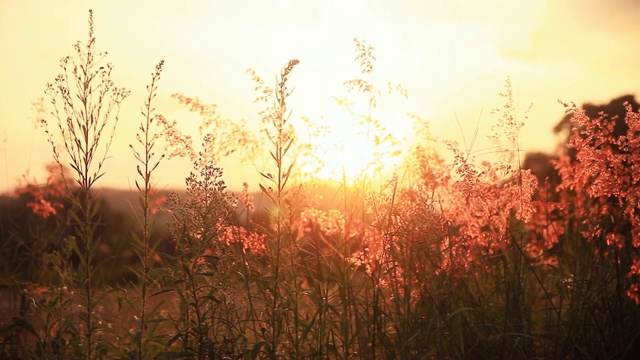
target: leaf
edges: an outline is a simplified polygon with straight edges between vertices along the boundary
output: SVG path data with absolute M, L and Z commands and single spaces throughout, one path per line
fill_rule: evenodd
M 465 307 L 460 309 L 459 309 L 450 314 L 446 317 L 447 322 L 448 321 L 453 317 L 457 315 L 459 313 L 466 311 L 473 310 L 473 309 L 469 307 Z
M 266 174 L 262 172 L 260 172 L 260 175 L 267 179 L 270 179 L 268 180 L 274 181 L 274 178 L 272 174 L 270 173 L 266 173 Z
M 165 289 L 161 290 L 151 294 L 152 297 L 160 295 L 166 293 L 176 291 L 175 289 Z
M 72 251 L 72 252 L 78 256 L 82 259 L 82 257 L 83 253 L 80 250 L 77 244 L 76 238 L 73 236 L 69 236 L 67 239 L 67 244 Z
M 269 189 L 265 188 L 262 184 L 259 184 L 259 186 L 263 193 L 274 203 L 276 203 L 275 197 L 273 195 L 271 189 Z
M 154 323 L 158 323 L 163 322 L 169 320 L 166 318 L 164 318 L 160 317 L 162 318 L 157 318 L 146 320 L 145 319 L 145 323 L 150 324 Z
M 309 322 L 304 328 L 300 337 L 300 341 L 304 342 L 306 339 L 315 322 L 320 310 L 318 309 L 314 314 L 310 321 Z
M 201 298 L 206 299 L 208 299 L 214 302 L 218 303 L 222 303 L 223 302 L 214 296 L 212 295 L 206 295 Z
M 251 351 L 251 358 L 253 359 L 257 359 L 258 355 L 260 352 L 262 347 L 266 345 L 269 342 L 265 341 L 261 341 L 261 342 L 256 343 L 253 347 Z
M 21 317 L 14 317 L 13 319 L 15 326 L 25 329 L 39 340 L 40 340 L 40 338 L 37 332 L 33 326 L 23 318 Z

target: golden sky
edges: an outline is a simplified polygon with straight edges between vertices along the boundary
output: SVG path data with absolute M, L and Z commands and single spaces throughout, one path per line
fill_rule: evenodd
M 331 96 L 347 96 L 342 83 L 359 75 L 354 58 L 354 36 L 376 47 L 375 79 L 400 83 L 409 91 L 409 100 L 390 99 L 378 115 L 402 137 L 411 134 L 406 112 L 416 113 L 429 121 L 438 138 L 461 140 L 455 113 L 469 135 L 482 112 L 481 126 L 490 127 L 490 110 L 499 105 L 506 76 L 511 76 L 517 101 L 522 110 L 534 103 L 523 133 L 522 146 L 525 150 L 552 150 L 557 142 L 550 129 L 561 118 L 563 109 L 556 100 L 600 103 L 626 93 L 636 94 L 640 87 L 640 43 L 639 6 L 637 1 L 552 0 L 400 0 L 396 1 L 208 0 L 178 1 L 152 0 L 26 0 L 0 0 L 0 193 L 10 190 L 27 170 L 30 178 L 44 179 L 41 172 L 52 156 L 41 129 L 35 129 L 31 102 L 44 95 L 44 86 L 58 74 L 58 59 L 71 54 L 73 42 L 86 39 L 88 10 L 93 8 L 98 50 L 108 50 L 117 84 L 134 92 L 123 104 L 120 123 L 102 186 L 132 187 L 136 169 L 128 145 L 132 141 L 150 74 L 158 60 L 166 60 L 157 103 L 158 111 L 190 128 L 185 110 L 168 96 L 176 92 L 217 104 L 223 117 L 246 120 L 249 125 L 257 121 L 252 82 L 244 70 L 252 67 L 268 82 L 291 57 L 301 59 L 291 78 L 296 90 L 290 104 L 294 117 L 338 117 Z M 181 186 L 190 164 L 166 162 L 158 172 L 158 186 Z M 225 170 L 232 189 L 244 179 L 246 169 L 229 164 Z

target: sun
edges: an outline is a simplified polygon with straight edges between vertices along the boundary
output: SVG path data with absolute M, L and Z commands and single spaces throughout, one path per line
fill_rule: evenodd
M 312 177 L 318 179 L 354 183 L 372 179 L 393 171 L 394 167 L 400 162 L 400 142 L 397 132 L 387 128 L 378 120 L 373 120 L 365 116 L 355 115 L 341 108 L 332 108 L 324 111 L 324 115 L 319 116 L 317 123 L 311 124 L 312 130 L 304 135 L 304 139 L 311 146 L 310 163 L 306 170 L 313 170 Z
M 353 124 L 337 121 L 331 121 L 330 126 L 329 137 L 322 143 L 315 144 L 319 151 L 315 154 L 319 155 L 325 153 L 322 159 L 322 166 L 316 174 L 317 178 L 338 180 L 344 178 L 352 180 L 367 176 L 373 175 L 373 164 L 375 163 L 374 146 L 369 135 Z

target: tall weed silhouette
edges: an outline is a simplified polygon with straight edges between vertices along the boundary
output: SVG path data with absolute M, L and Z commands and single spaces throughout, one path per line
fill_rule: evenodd
M 97 52 L 95 48 L 96 39 L 94 33 L 93 12 L 89 11 L 89 31 L 87 41 L 74 44 L 75 56 L 68 56 L 60 59 L 60 66 L 63 72 L 56 77 L 53 83 L 47 84 L 46 92 L 51 100 L 53 123 L 45 118 L 42 123 L 53 152 L 54 161 L 62 168 L 69 165 L 75 179 L 66 179 L 69 198 L 76 212 L 70 212 L 76 233 L 66 239 L 68 247 L 79 260 L 78 272 L 73 273 L 74 285 L 79 287 L 82 292 L 81 329 L 83 336 L 80 350 L 84 358 L 89 359 L 104 351 L 104 345 L 98 334 L 101 322 L 95 310 L 101 300 L 98 290 L 96 272 L 97 263 L 95 258 L 100 239 L 96 237 L 96 229 L 100 221 L 98 215 L 99 201 L 92 193 L 92 188 L 104 174 L 102 169 L 112 143 L 114 132 L 119 119 L 120 104 L 129 95 L 129 91 L 116 87 L 111 79 L 113 64 L 102 62 L 108 53 Z

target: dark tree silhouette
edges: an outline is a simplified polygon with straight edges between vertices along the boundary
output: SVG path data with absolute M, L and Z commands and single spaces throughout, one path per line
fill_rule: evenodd
M 533 175 L 535 175 L 540 185 L 547 183 L 553 188 L 559 184 L 561 180 L 559 175 L 554 166 L 554 161 L 558 159 L 556 156 L 541 152 L 532 152 L 526 154 L 525 158 L 521 166 L 525 169 L 530 169 Z
M 626 115 L 625 103 L 629 103 L 634 111 L 638 111 L 640 105 L 636 100 L 634 95 L 625 95 L 612 100 L 607 104 L 596 105 L 589 103 L 584 104 L 582 107 L 588 117 L 592 119 L 597 118 L 602 114 L 611 121 L 615 121 L 615 126 L 612 134 L 615 138 L 627 134 L 628 126 L 624 120 Z M 552 189 L 560 183 L 560 177 L 554 166 L 554 161 L 558 159 L 555 155 L 547 154 L 539 152 L 527 153 L 523 162 L 523 168 L 530 169 L 537 178 L 541 185 L 548 181 Z M 564 139 L 560 145 L 565 153 L 570 156 L 572 161 L 575 161 L 576 154 L 576 150 L 567 148 L 567 143 L 571 134 L 572 128 L 578 125 L 572 119 L 574 113 L 567 113 L 557 124 L 553 129 L 554 133 L 559 134 L 564 134 Z
M 589 103 L 584 104 L 582 108 L 590 119 L 594 119 L 602 115 L 609 121 L 615 121 L 615 126 L 612 135 L 616 138 L 627 134 L 628 126 L 625 121 L 626 111 L 625 104 L 630 104 L 634 112 L 639 110 L 640 105 L 635 99 L 635 95 L 625 95 L 614 99 L 605 105 L 596 105 Z M 565 146 L 571 134 L 571 129 L 577 125 L 572 119 L 574 113 L 567 113 L 557 125 L 553 129 L 555 134 L 564 134 L 565 138 L 562 145 Z M 572 160 L 575 160 L 575 149 L 568 149 L 567 153 L 571 156 Z

